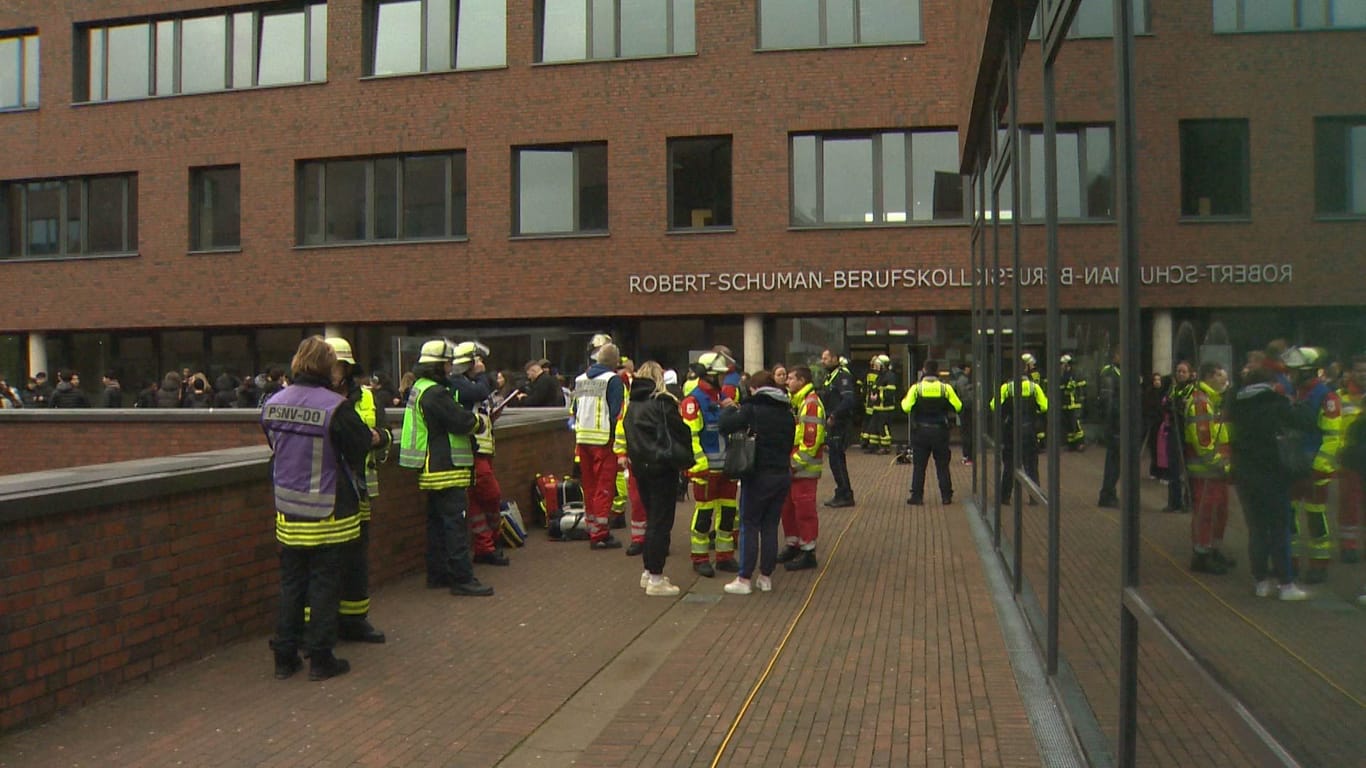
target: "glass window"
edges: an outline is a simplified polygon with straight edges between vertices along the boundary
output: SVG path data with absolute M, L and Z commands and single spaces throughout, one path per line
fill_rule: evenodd
M 524 148 L 514 150 L 514 176 L 516 183 L 514 206 L 514 234 L 565 234 L 577 232 L 606 231 L 608 223 L 607 190 L 607 148 L 605 144 L 586 144 L 570 147 L 546 148 Z
M 919 0 L 760 0 L 759 15 L 760 48 L 794 48 L 864 44 L 915 42 L 922 40 Z
M 539 0 L 537 7 L 538 33 L 541 41 L 539 51 L 541 62 L 571 61 L 695 53 L 695 35 L 694 0 Z
M 421 47 L 416 43 L 422 39 L 422 0 L 406 0 L 402 2 L 383 3 L 378 6 L 375 36 L 375 46 L 373 74 L 378 75 L 417 72 L 422 70 Z
M 1220 120 L 1184 120 L 1179 123 L 1182 201 L 1181 214 L 1190 217 L 1250 216 L 1250 201 L 1248 167 L 1248 120 Z
M 465 169 L 463 152 L 402 156 L 386 156 L 300 163 L 298 235 L 302 244 L 313 245 L 325 242 L 359 242 L 399 239 L 426 239 L 465 235 Z
M 149 95 L 149 81 L 151 61 L 150 44 L 150 27 L 146 24 L 127 25 L 107 28 L 107 69 L 106 98 L 111 100 L 144 97 Z
M 367 218 L 367 162 L 363 160 L 330 161 L 326 166 L 324 191 L 326 203 L 325 208 L 325 230 L 327 242 L 359 241 L 368 239 Z
M 257 59 L 257 84 L 262 86 L 305 82 L 304 40 L 305 18 L 303 11 L 284 13 L 261 14 L 259 25 L 259 53 Z
M 502 66 L 506 65 L 506 37 L 507 29 L 505 0 L 462 0 L 458 7 L 456 55 L 456 65 L 458 69 Z
M 1321 118 L 1315 120 L 1315 162 L 1316 212 L 1321 215 L 1366 215 L 1366 116 Z
M 240 166 L 191 169 L 190 176 L 190 249 L 195 251 L 222 249 L 232 249 L 240 246 Z
M 669 225 L 671 229 L 694 229 L 732 226 L 732 178 L 731 149 L 732 141 L 730 137 L 673 139 L 668 142 L 670 211 Z
M 868 136 L 848 135 L 813 136 L 801 135 L 792 137 L 792 225 L 797 226 L 852 224 L 903 224 L 911 222 L 948 221 L 962 222 L 965 215 L 962 179 L 958 172 L 957 131 L 896 132 Z

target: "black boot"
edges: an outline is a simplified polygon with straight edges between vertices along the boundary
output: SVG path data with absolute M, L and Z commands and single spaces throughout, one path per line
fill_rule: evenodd
M 813 550 L 801 550 L 798 556 L 783 566 L 789 571 L 794 571 L 810 569 L 817 567 L 817 560 Z
M 350 665 L 346 660 L 336 658 L 330 650 L 328 651 L 314 651 L 310 657 L 309 681 L 321 681 L 347 673 L 350 669 Z
M 276 652 L 274 655 L 275 660 L 274 665 L 274 677 L 278 680 L 282 680 L 287 679 L 295 674 L 302 666 L 302 662 L 297 653 L 293 652 L 288 653 Z
M 798 557 L 801 552 L 800 547 L 796 545 L 788 545 L 784 550 L 777 555 L 777 563 L 786 563 Z

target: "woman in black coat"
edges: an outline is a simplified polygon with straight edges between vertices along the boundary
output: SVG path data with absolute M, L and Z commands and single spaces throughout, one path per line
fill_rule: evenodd
M 646 514 L 646 524 L 641 585 L 650 596 L 677 596 L 681 591 L 663 573 L 674 522 L 678 473 L 692 464 L 692 436 L 679 411 L 679 401 L 665 389 L 663 369 L 656 361 L 646 361 L 634 374 L 623 420 L 626 454 L 620 461 L 632 471 Z
M 771 575 L 775 569 L 778 545 L 778 529 L 783 505 L 791 487 L 790 461 L 796 425 L 789 394 L 775 385 L 770 371 L 760 371 L 749 378 L 750 395 L 739 408 L 730 405 L 720 416 L 719 429 L 724 435 L 749 429 L 755 435 L 755 457 L 753 473 L 742 480 L 740 497 L 741 543 L 740 571 L 738 577 L 724 588 L 729 594 L 750 594 L 755 585 L 762 591 L 771 591 Z M 757 559 L 759 576 L 751 582 Z

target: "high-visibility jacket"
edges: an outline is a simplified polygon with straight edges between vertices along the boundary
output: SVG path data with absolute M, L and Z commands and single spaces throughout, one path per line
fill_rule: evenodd
M 912 416 L 917 425 L 947 427 L 952 414 L 961 411 L 962 404 L 953 387 L 933 376 L 928 376 L 909 388 L 901 403 L 901 409 Z
M 823 449 L 825 441 L 825 412 L 824 407 L 812 383 L 808 382 L 796 393 L 791 396 L 796 422 L 790 464 L 794 478 L 820 478 L 822 471 Z
M 428 439 L 428 429 L 421 404 L 422 396 L 438 382 L 423 378 L 416 381 L 405 412 L 400 450 L 400 463 L 403 467 L 405 458 L 411 463 L 415 456 L 420 456 L 418 487 L 423 490 L 437 490 L 454 487 L 467 487 L 472 484 L 474 459 L 473 447 L 469 435 L 448 434 L 447 446 L 433 446 Z M 449 451 L 448 458 L 443 456 L 433 463 L 433 454 L 437 451 Z
M 1229 470 L 1231 453 L 1228 430 L 1221 409 L 1223 395 L 1202 381 L 1190 389 L 1190 393 L 1185 399 L 1185 444 L 1186 470 L 1192 478 L 1221 479 L 1226 477 Z
M 714 466 L 719 470 L 724 460 L 725 441 L 719 432 L 719 420 L 720 414 L 719 395 L 708 381 L 699 379 L 699 383 L 680 404 L 680 414 L 691 432 L 694 463 L 688 471 L 693 474 L 704 473 Z
M 592 378 L 588 377 L 587 373 L 581 374 L 576 380 L 573 392 L 575 427 L 575 438 L 577 444 L 601 446 L 607 445 L 612 441 L 614 425 L 612 424 L 607 396 L 609 382 L 618 375 L 609 369 Z
M 1341 447 L 1342 433 L 1342 403 L 1340 397 L 1320 379 L 1315 379 L 1300 389 L 1298 393 L 1297 402 L 1306 403 L 1315 410 L 1317 431 L 1307 438 L 1307 446 L 1314 456 L 1313 467 L 1314 472 L 1323 475 L 1331 475 L 1336 471 L 1338 453 Z

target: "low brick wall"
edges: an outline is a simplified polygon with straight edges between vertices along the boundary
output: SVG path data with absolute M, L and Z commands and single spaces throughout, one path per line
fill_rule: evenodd
M 265 447 L 249 447 L 193 455 L 0 478 L 0 709 L 0 731 L 37 721 L 185 661 L 201 658 L 218 646 L 272 631 L 279 587 Z M 391 462 L 380 469 L 381 493 L 375 504 L 370 557 L 372 582 L 383 583 L 424 569 L 425 499 L 416 488 L 415 475 Z M 530 488 L 535 472 L 569 472 L 574 441 L 560 416 L 499 426 L 497 468 L 504 495 L 530 510 Z

